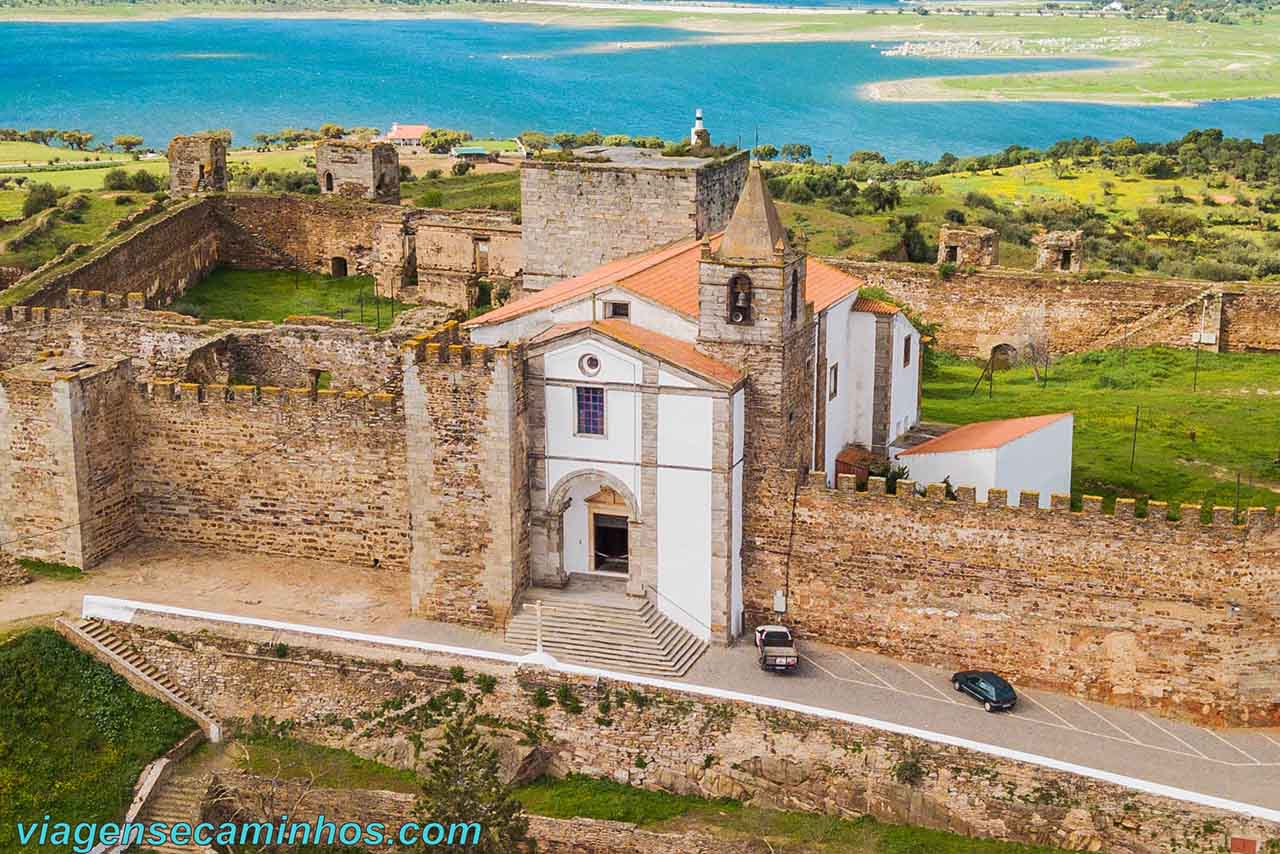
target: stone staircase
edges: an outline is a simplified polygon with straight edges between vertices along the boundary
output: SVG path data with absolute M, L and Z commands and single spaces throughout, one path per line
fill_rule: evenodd
M 1216 287 L 1207 289 L 1180 303 L 1165 306 L 1126 324 L 1093 342 L 1088 348 L 1092 350 L 1102 350 L 1117 347 L 1127 347 L 1132 336 L 1151 328 L 1174 317 L 1206 300 L 1221 300 L 1221 290 Z M 1212 332 L 1221 337 L 1220 314 L 1218 323 L 1206 328 L 1205 332 Z
M 538 621 L 536 602 L 542 600 L 542 648 L 560 661 L 605 669 L 663 677 L 682 677 L 707 648 L 707 644 L 661 613 L 646 599 L 626 597 L 568 597 L 559 591 L 535 589 L 526 594 L 525 605 L 507 625 L 506 642 L 531 653 L 537 649 Z
M 169 677 L 112 632 L 108 623 L 93 619 L 66 620 L 58 619 L 56 626 L 60 633 L 78 647 L 101 660 L 130 683 L 135 689 L 160 699 L 194 720 L 212 743 L 221 741 L 221 726 L 209 711 L 196 702 Z
M 194 825 L 201 821 L 201 806 L 210 784 L 209 775 L 171 778 L 158 792 L 153 794 L 142 811 L 139 820 L 145 824 L 164 822 L 171 828 L 177 823 L 188 823 Z M 213 849 L 195 844 L 175 845 L 167 841 L 163 844 L 142 846 L 148 851 L 169 854 L 213 854 Z

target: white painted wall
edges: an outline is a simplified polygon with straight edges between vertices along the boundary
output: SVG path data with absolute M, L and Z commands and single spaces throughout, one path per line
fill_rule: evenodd
M 711 472 L 659 467 L 657 474 L 657 516 L 658 610 L 703 640 L 710 640 L 711 606 Z
M 730 610 L 731 632 L 735 638 L 743 632 L 743 609 L 742 549 L 743 531 L 742 523 L 744 455 L 744 428 L 745 400 L 743 390 L 739 389 L 732 397 L 732 428 L 733 432 L 731 482 L 731 587 Z
M 920 484 L 939 483 L 949 476 L 953 487 L 974 486 L 978 501 L 987 501 L 990 488 L 1002 488 L 1008 491 L 1007 502 L 1010 507 L 1019 506 L 1021 491 L 1039 491 L 1039 507 L 1049 508 L 1052 494 L 1070 494 L 1071 481 L 1073 418 L 1068 416 L 995 449 L 912 454 L 901 457 L 900 461 L 907 465 L 911 479 Z
M 637 386 L 643 379 L 641 362 L 620 348 L 589 339 L 581 339 L 547 352 L 544 358 L 546 410 L 546 452 L 548 457 L 572 457 L 578 460 L 638 464 L 640 460 L 640 411 L 639 394 L 630 388 L 618 388 L 618 384 Z M 605 390 L 605 436 L 576 435 L 576 386 L 600 386 L 614 383 Z M 602 363 L 599 372 L 593 376 L 585 375 L 578 366 L 582 357 L 589 354 L 597 355 Z M 557 384 L 559 380 L 573 385 Z
M 594 482 L 587 481 L 576 484 L 569 492 L 571 503 L 563 515 L 563 541 L 565 569 L 570 572 L 588 572 L 591 567 L 589 554 L 590 540 L 588 529 L 588 516 L 586 500 L 596 493 L 599 488 Z
M 1008 489 L 1010 506 L 1018 506 L 1020 491 L 1039 491 L 1039 507 L 1049 508 L 1052 494 L 1070 495 L 1073 442 L 1073 416 L 1069 415 L 1036 431 L 1006 444 L 998 449 L 996 455 L 995 487 Z
M 659 610 L 701 638 L 709 639 L 711 618 L 710 586 L 711 582 L 711 519 L 713 400 L 707 396 L 688 394 L 660 394 L 658 399 L 657 488 L 658 526 L 657 547 Z
M 835 486 L 836 457 L 845 446 L 856 441 L 855 429 L 856 399 L 858 392 L 855 361 L 857 357 L 851 344 L 855 332 L 855 315 L 849 311 L 856 296 L 856 292 L 827 308 L 820 316 L 820 322 L 826 324 L 826 346 L 824 356 L 826 363 L 826 423 L 817 427 L 824 430 L 825 456 L 820 463 L 825 471 L 828 486 Z M 831 398 L 830 373 L 832 364 L 837 366 L 836 396 Z
M 544 308 L 497 323 L 477 325 L 470 328 L 471 339 L 476 343 L 492 346 L 532 338 L 554 325 L 605 319 L 604 301 L 630 302 L 631 314 L 630 321 L 641 327 L 653 330 L 681 340 L 692 342 L 697 338 L 697 323 L 661 304 L 618 288 L 606 288 L 558 305 Z
M 893 341 L 890 410 L 890 427 L 887 440 L 891 442 L 916 424 L 920 396 L 919 382 L 920 336 L 903 313 L 893 315 L 892 328 Z M 910 339 L 910 364 L 903 365 L 904 348 Z
M 846 339 L 848 350 L 848 380 L 842 378 L 842 384 L 846 385 L 851 396 L 848 404 L 851 408 L 847 433 L 851 442 L 867 448 L 871 447 L 873 412 L 875 357 L 875 315 L 863 312 L 850 312 L 846 319 Z M 842 443 L 836 454 L 844 447 Z M 834 472 L 834 463 L 829 470 Z
M 975 488 L 977 500 L 985 502 L 989 488 L 995 487 L 996 457 L 994 448 L 979 450 L 913 454 L 901 457 L 899 461 L 907 466 L 910 479 L 923 486 L 943 482 L 948 476 L 953 487 L 971 486 Z

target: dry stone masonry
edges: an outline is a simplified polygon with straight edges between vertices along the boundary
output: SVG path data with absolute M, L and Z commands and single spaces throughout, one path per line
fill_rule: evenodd
M 328 140 L 318 143 L 315 150 L 317 181 L 323 194 L 332 194 L 388 204 L 400 204 L 400 189 L 399 157 L 395 146 L 389 143 L 359 143 L 347 141 Z
M 166 154 L 169 166 L 169 191 L 174 195 L 223 191 L 227 189 L 226 143 L 221 137 L 211 134 L 174 137 Z
M 349 750 L 398 767 L 416 768 L 429 759 L 436 730 L 449 703 L 445 696 L 457 687 L 449 668 L 461 667 L 470 681 L 483 672 L 497 680 L 479 705 L 508 777 L 523 779 L 545 772 L 558 776 L 574 773 L 610 778 L 635 786 L 709 798 L 730 797 L 760 806 L 852 817 L 865 815 L 977 836 L 1117 854 L 1225 850 L 1230 835 L 1266 840 L 1280 837 L 1280 826 L 1065 773 L 871 728 L 742 703 L 715 701 L 693 694 L 578 678 L 464 658 L 370 647 L 240 627 L 233 638 L 198 621 L 148 614 L 143 625 L 118 625 L 115 631 L 197 701 L 224 721 L 247 720 L 255 714 L 290 724 L 293 736 Z M 539 687 L 554 697 L 562 687 L 585 708 L 578 714 L 557 704 L 541 710 L 533 699 Z M 412 743 L 423 735 L 424 751 Z M 367 804 L 368 792 L 353 799 Z

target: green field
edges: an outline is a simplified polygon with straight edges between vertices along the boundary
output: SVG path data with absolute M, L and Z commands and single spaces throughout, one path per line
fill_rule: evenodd
M 924 379 L 923 419 L 956 423 L 1066 411 L 1075 412 L 1072 495 L 1102 495 L 1109 505 L 1119 496 L 1158 500 L 1202 505 L 1205 515 L 1212 506 L 1236 506 L 1236 475 L 1240 475 L 1239 506 L 1278 506 L 1280 499 L 1280 364 L 1273 355 L 1201 353 L 1197 380 L 1194 351 L 1156 349 L 1112 350 L 1063 358 L 1051 366 L 1047 384 L 1039 386 L 1029 366 L 995 372 L 994 383 L 973 390 L 982 368 L 976 363 L 941 356 L 938 376 Z
M 67 852 L 67 847 L 33 845 L 19 848 L 15 822 L 38 820 L 49 814 L 53 821 L 92 822 L 118 821 L 131 799 L 133 786 L 143 767 L 194 729 L 192 722 L 159 701 L 134 692 L 125 681 L 47 628 L 23 632 L 0 644 L 0 800 L 0 851 Z
M 413 200 L 420 207 L 438 207 L 458 209 L 469 208 L 487 208 L 515 211 L 520 210 L 520 171 L 512 170 L 479 174 L 473 173 L 462 176 L 443 175 L 438 178 L 419 178 L 401 185 L 402 197 Z
M 374 296 L 372 277 L 358 276 L 337 279 L 312 273 L 287 271 L 250 271 L 218 268 L 202 281 L 188 290 L 170 309 L 205 319 L 220 318 L 247 321 L 266 320 L 278 323 L 291 315 L 319 315 L 358 322 L 375 329 L 387 329 L 395 317 L 413 306 Z

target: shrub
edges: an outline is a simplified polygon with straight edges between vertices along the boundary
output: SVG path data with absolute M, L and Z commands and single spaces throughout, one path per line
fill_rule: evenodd
M 449 671 L 451 680 L 456 683 L 462 683 L 466 681 L 466 673 L 464 668 L 460 666 L 452 666 Z
M 51 184 L 45 183 L 40 183 L 29 186 L 28 194 L 23 203 L 23 218 L 30 217 L 57 204 L 58 197 L 57 192 Z
M 118 206 L 125 206 L 131 204 L 133 200 L 132 196 L 125 194 L 114 197 L 114 203 Z
M 945 211 L 943 215 L 944 219 L 949 222 L 960 225 L 966 224 L 966 216 L 964 211 L 952 208 Z
M 997 205 L 994 199 L 990 195 L 977 191 L 970 191 L 966 194 L 964 202 L 967 207 L 976 208 L 984 208 L 993 211 L 997 210 Z
M 469 161 L 461 160 L 454 163 L 451 168 L 451 174 L 455 176 L 460 177 L 465 175 L 472 170 L 473 166 Z
M 915 787 L 925 778 L 926 770 L 917 755 L 913 754 L 895 764 L 893 771 L 894 777 L 899 783 Z
M 120 168 L 115 168 L 108 171 L 103 179 L 103 189 L 111 191 L 117 191 L 131 189 L 131 184 L 130 177 L 124 169 Z
M 424 173 L 424 177 L 429 180 L 439 179 L 443 174 L 441 169 L 433 168 L 428 170 Z
M 580 714 L 584 708 L 569 684 L 565 683 L 560 685 L 556 691 L 556 700 L 561 707 L 567 712 L 571 714 Z
M 532 699 L 533 704 L 538 708 L 547 708 L 551 706 L 553 702 L 547 690 L 543 687 L 538 687 L 534 693 Z
M 444 202 L 444 195 L 441 190 L 433 189 L 423 191 L 414 201 L 419 207 L 434 208 L 438 208 L 443 206 Z
M 155 192 L 161 189 L 161 182 L 158 176 L 144 169 L 139 169 L 131 176 L 130 183 L 130 187 L 139 192 L 148 193 Z
M 948 280 L 953 277 L 957 269 L 955 264 L 950 262 L 944 262 L 938 265 L 937 272 L 939 279 Z
M 474 681 L 479 691 L 483 694 L 491 694 L 494 690 L 498 681 L 493 675 L 485 673 L 476 674 Z

